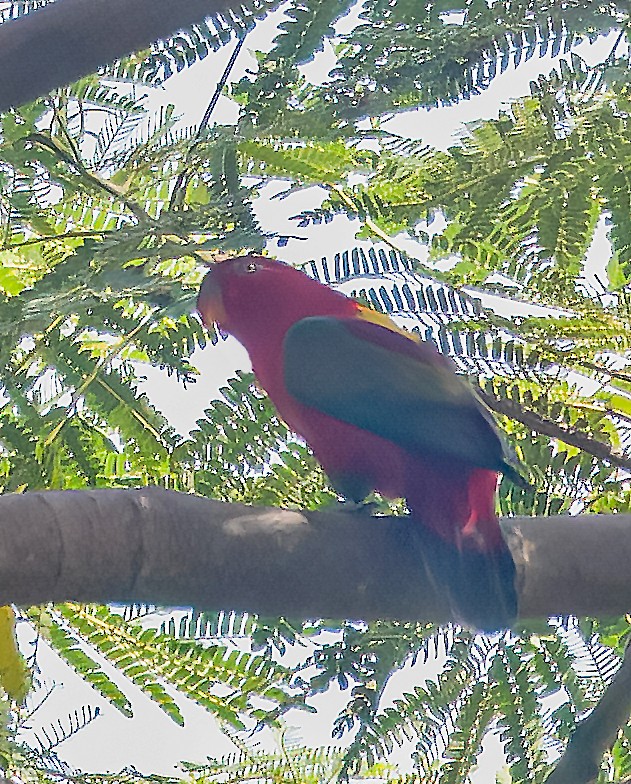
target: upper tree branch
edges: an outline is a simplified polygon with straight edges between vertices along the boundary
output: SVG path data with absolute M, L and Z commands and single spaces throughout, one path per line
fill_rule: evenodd
M 0 111 L 23 104 L 80 78 L 117 59 L 147 47 L 156 40 L 170 36 L 179 29 L 201 21 L 208 16 L 240 7 L 240 0 L 86 0 L 59 0 L 51 4 L 15 20 L 0 25 Z
M 270 615 L 447 621 L 451 619 L 447 598 L 428 577 L 422 561 L 431 555 L 425 550 L 420 527 L 404 517 L 375 517 L 329 511 L 303 512 L 229 504 L 155 488 L 135 490 L 53 491 L 0 496 L 0 604 L 12 602 L 24 605 L 67 600 L 86 602 L 142 602 L 213 609 L 229 608 Z M 631 606 L 631 582 L 628 578 L 628 565 L 631 561 L 631 520 L 629 515 L 573 516 L 503 520 L 503 527 L 517 566 L 521 617 L 546 617 L 550 615 L 620 615 Z
M 627 457 L 601 441 L 590 437 L 583 432 L 547 418 L 531 410 L 525 409 L 518 403 L 508 398 L 499 398 L 476 386 L 476 395 L 492 410 L 520 422 L 536 432 L 560 440 L 569 445 L 574 446 L 589 454 L 606 461 L 613 465 L 631 471 L 631 458 Z

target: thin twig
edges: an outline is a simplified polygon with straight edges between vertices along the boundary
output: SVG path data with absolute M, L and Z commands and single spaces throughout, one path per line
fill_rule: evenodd
M 58 436 L 67 423 L 71 421 L 77 412 L 77 406 L 79 401 L 93 382 L 97 381 L 106 386 L 100 377 L 101 372 L 112 362 L 133 339 L 151 320 L 156 315 L 152 313 L 147 316 L 132 330 L 126 335 L 124 339 L 104 356 L 95 366 L 93 370 L 75 391 L 69 404 L 66 409 L 66 414 L 46 438 L 45 446 L 49 446 Z M 148 421 L 132 408 L 132 415 L 140 422 L 142 426 L 150 432 L 159 443 L 163 443 L 161 435 Z M 114 394 L 112 390 L 106 387 L 110 394 Z
M 67 239 L 77 238 L 79 239 L 97 237 L 114 232 L 102 230 L 87 230 L 83 231 L 71 231 L 55 235 L 50 235 L 40 236 L 16 243 L 7 243 L 0 245 L 0 251 L 11 250 L 40 243 L 60 241 Z
M 199 145 L 203 134 L 206 130 L 221 95 L 243 46 L 246 36 L 243 34 L 238 37 L 237 43 L 218 82 L 195 135 L 194 140 L 187 153 L 184 167 L 177 177 L 169 204 L 169 211 L 174 208 L 181 193 L 187 184 L 191 174 L 190 159 L 193 153 Z
M 382 241 L 398 253 L 407 253 L 396 244 L 390 235 L 379 227 L 367 214 L 362 219 L 365 226 L 376 236 Z M 360 215 L 361 210 L 352 197 L 348 195 L 342 186 L 335 184 L 330 184 L 328 187 L 338 195 L 338 196 L 355 214 Z M 450 285 L 446 275 L 439 270 L 434 268 L 429 268 L 417 259 L 415 259 L 415 266 L 421 273 L 437 281 Z M 468 301 L 472 301 L 477 299 L 459 287 L 458 294 Z
M 497 413 L 505 415 L 512 419 L 520 422 L 538 433 L 555 438 L 620 468 L 631 471 L 631 459 L 615 451 L 608 445 L 596 439 L 589 437 L 580 431 L 542 416 L 534 411 L 523 408 L 519 403 L 509 399 L 496 397 L 479 387 L 476 387 L 476 393 L 486 406 Z
M 623 26 L 618 35 L 615 42 L 603 64 L 604 65 L 611 63 L 614 59 L 615 53 L 622 39 L 626 34 L 626 26 Z
M 621 370 L 612 369 L 587 360 L 579 360 L 580 365 L 586 368 L 610 377 L 610 378 L 620 380 L 626 382 L 631 382 L 631 374 L 625 372 Z
M 31 133 L 28 140 L 53 152 L 56 156 L 76 170 L 82 180 L 90 186 L 103 191 L 122 202 L 127 209 L 131 212 L 141 225 L 155 224 L 155 221 L 137 203 L 129 198 L 124 189 L 90 171 L 80 159 L 76 159 L 52 139 L 41 133 Z

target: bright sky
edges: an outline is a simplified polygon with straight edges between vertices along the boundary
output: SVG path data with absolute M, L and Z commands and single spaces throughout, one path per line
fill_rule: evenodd
M 60 745 L 57 752 L 70 763 L 84 770 L 117 771 L 130 764 L 144 772 L 173 774 L 178 760 L 204 761 L 205 757 L 227 753 L 231 748 L 211 717 L 190 702 L 181 701 L 187 726 L 179 728 L 106 662 L 103 667 L 133 701 L 137 716 L 132 720 L 126 719 L 97 695 L 45 647 L 40 651 L 40 662 L 47 679 L 59 684 L 34 719 L 34 729 L 44 726 L 86 704 L 100 707 L 103 715 L 76 736 Z M 386 127 L 410 138 L 420 138 L 441 149 L 453 143 L 466 121 L 496 117 L 503 103 L 528 93 L 529 80 L 553 68 L 553 58 L 533 59 L 517 68 L 511 67 L 482 94 L 448 108 L 407 112 L 394 117 Z M 197 383 L 186 388 L 156 368 L 146 367 L 143 390 L 181 433 L 191 429 L 221 385 L 238 368 L 249 369 L 247 354 L 233 339 L 193 356 L 201 374 Z M 297 228 L 288 218 L 304 208 L 314 208 L 325 196 L 314 187 L 281 200 L 271 198 L 281 187 L 270 186 L 254 206 L 262 226 L 305 236 L 305 241 L 291 241 L 285 249 L 269 248 L 271 253 L 287 261 L 304 261 L 357 245 L 354 235 L 358 225 L 341 217 L 314 230 Z M 174 76 L 150 99 L 156 104 L 174 102 L 186 125 L 199 121 L 232 49 L 228 47 Z M 331 692 L 313 699 L 319 713 L 288 717 L 295 727 L 292 737 L 314 746 L 331 744 L 331 724 L 349 695 Z M 269 48 L 272 34 L 282 15 L 277 12 L 250 34 L 232 75 L 235 80 L 257 65 L 251 51 Z M 388 691 L 390 698 L 436 674 L 438 665 L 408 666 L 394 676 Z M 490 781 L 502 760 L 498 738 L 488 738 L 479 773 L 472 780 L 478 784 Z M 335 60 L 329 46 L 303 72 L 314 81 L 321 81 Z M 609 253 L 603 224 L 592 250 L 593 266 L 601 266 Z M 224 96 L 219 101 L 215 120 L 221 124 L 235 121 L 238 109 Z M 591 53 L 597 60 L 611 47 L 612 40 L 581 48 L 583 57 Z M 394 756 L 401 764 L 408 760 L 414 744 L 409 744 Z M 514 302 L 497 300 L 497 307 L 514 313 Z M 354 23 L 353 15 L 340 21 L 340 30 Z M 255 738 L 271 745 L 276 740 L 269 735 Z

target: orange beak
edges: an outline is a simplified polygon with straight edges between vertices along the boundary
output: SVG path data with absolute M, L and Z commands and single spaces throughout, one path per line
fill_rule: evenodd
M 221 325 L 225 323 L 226 319 L 226 315 L 223 303 L 220 281 L 212 268 L 205 277 L 200 288 L 197 300 L 197 310 L 201 317 L 203 324 L 208 327 L 214 323 Z

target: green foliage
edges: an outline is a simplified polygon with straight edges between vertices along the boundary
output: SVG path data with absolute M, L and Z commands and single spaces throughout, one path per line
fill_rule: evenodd
M 354 0 L 345 0 L 341 2 L 334 0 L 326 0 L 319 3 L 303 3 L 287 10 L 288 20 L 283 22 L 278 26 L 281 32 L 275 40 L 274 54 L 276 58 L 289 60 L 297 65 L 313 59 L 317 52 L 322 51 L 325 41 L 335 33 L 333 23 L 346 14 L 355 4 Z
M 253 780 L 263 783 L 275 784 L 285 782 L 305 784 L 319 784 L 319 782 L 339 782 L 344 781 L 342 754 L 335 746 L 312 749 L 287 743 L 281 738 L 280 750 L 276 752 L 264 752 L 244 746 L 238 753 L 203 766 L 187 766 L 195 781 L 216 782 L 240 782 L 246 780 Z M 360 779 L 387 781 L 393 784 L 405 784 L 410 778 L 397 775 L 393 767 L 382 762 L 362 769 Z
M 130 622 L 102 607 L 84 607 L 66 604 L 57 608 L 58 620 L 53 616 L 49 634 L 51 643 L 75 669 L 126 715 L 131 715 L 129 702 L 104 673 L 101 668 L 80 649 L 75 635 L 96 648 L 154 701 L 175 723 L 184 724 L 179 707 L 165 686 L 170 685 L 212 713 L 221 721 L 237 729 L 244 729 L 243 712 L 260 722 L 273 722 L 277 714 L 291 705 L 300 703 L 300 697 L 292 698 L 287 690 L 289 670 L 259 656 L 245 653 L 228 646 L 199 644 L 191 639 L 179 639 L 136 622 Z M 253 697 L 266 698 L 266 708 L 253 707 L 249 704 Z M 215 693 L 218 686 L 228 687 L 230 691 L 228 698 Z M 64 630 L 64 623 L 71 629 L 69 633 Z
M 254 376 L 239 374 L 221 389 L 222 399 L 212 402 L 187 440 L 176 448 L 176 459 L 193 472 L 195 490 L 199 493 L 224 500 L 273 505 L 283 504 L 300 508 L 315 508 L 336 497 L 327 486 L 325 476 L 305 446 L 297 442 L 283 422 L 278 419 L 270 401 L 254 384 Z

